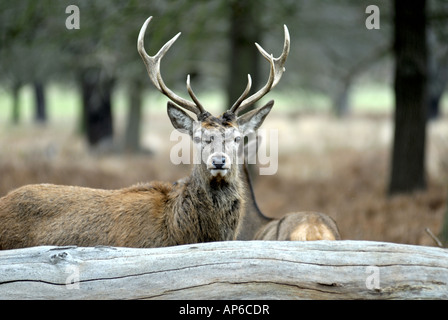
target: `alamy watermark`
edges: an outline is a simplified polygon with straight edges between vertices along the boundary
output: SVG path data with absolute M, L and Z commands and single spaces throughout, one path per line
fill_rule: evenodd
M 80 8 L 76 5 L 70 5 L 66 7 L 65 13 L 70 15 L 65 19 L 65 25 L 68 30 L 80 29 Z M 365 19 L 365 24 L 366 28 L 370 30 L 375 29 L 380 29 L 380 10 L 378 6 L 374 5 L 370 5 L 365 8 L 365 13 L 370 15 Z
M 78 6 L 74 5 L 70 5 L 66 7 L 65 13 L 70 15 L 66 18 L 65 23 L 65 25 L 68 30 L 76 29 L 80 29 L 80 11 Z
M 367 266 L 365 272 L 365 273 L 369 275 L 367 276 L 365 281 L 365 285 L 368 290 L 376 290 L 380 289 L 380 268 L 376 266 Z
M 242 164 L 245 162 L 249 164 L 260 164 L 259 171 L 260 175 L 274 175 L 278 169 L 278 147 L 279 137 L 277 129 L 259 129 L 256 134 L 252 132 L 244 135 L 239 150 L 233 150 L 226 146 L 226 139 L 224 139 L 223 144 L 217 144 L 213 152 L 223 152 L 228 153 L 231 158 L 235 151 L 236 164 Z M 177 130 L 172 130 L 170 137 L 170 141 L 178 142 L 170 149 L 170 159 L 171 163 L 176 165 L 183 164 L 199 164 L 207 161 L 207 155 L 196 149 L 191 147 L 192 143 L 190 136 Z
M 80 289 L 80 271 L 78 266 L 74 265 L 67 265 L 65 269 L 65 273 L 68 274 L 67 279 L 66 277 L 65 283 L 66 289 L 71 290 L 76 289 Z
M 370 15 L 366 18 L 365 23 L 365 25 L 368 30 L 376 29 L 380 29 L 380 10 L 378 6 L 374 5 L 370 5 L 366 7 L 365 13 Z

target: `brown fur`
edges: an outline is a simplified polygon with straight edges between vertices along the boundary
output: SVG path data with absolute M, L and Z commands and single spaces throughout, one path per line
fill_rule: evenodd
M 157 247 L 191 243 L 234 239 L 242 211 L 242 187 L 240 183 L 232 184 L 214 181 L 212 188 L 205 188 L 202 181 L 193 175 L 180 184 L 172 184 L 161 182 L 154 182 L 117 190 L 104 190 L 46 184 L 25 186 L 15 190 L 0 199 L 0 220 L 2 224 L 0 231 L 0 249 L 9 249 L 41 245 L 65 245 L 94 246 L 101 245 L 135 247 Z
M 335 221 L 325 214 L 314 212 L 295 212 L 287 214 L 279 220 L 273 220 L 260 229 L 256 234 L 254 238 L 256 240 L 279 240 L 302 241 L 327 240 L 341 240 Z

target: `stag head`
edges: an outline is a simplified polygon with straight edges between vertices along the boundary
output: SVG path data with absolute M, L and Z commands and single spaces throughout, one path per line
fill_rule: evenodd
M 227 179 L 238 173 L 232 164 L 237 163 L 238 149 L 243 140 L 244 135 L 257 130 L 271 110 L 274 102 L 270 101 L 265 105 L 239 116 L 238 114 L 259 100 L 273 88 L 277 85 L 285 70 L 284 66 L 290 49 L 290 41 L 288 29 L 284 26 L 285 39 L 282 54 L 277 58 L 269 54 L 259 45 L 255 43 L 257 48 L 270 65 L 270 73 L 267 83 L 259 91 L 248 97 L 252 82 L 248 74 L 248 83 L 243 93 L 228 111 L 216 117 L 207 112 L 199 101 L 191 87 L 189 74 L 186 82 L 187 90 L 192 100 L 187 100 L 177 95 L 165 85 L 160 72 L 160 61 L 180 35 L 180 32 L 164 45 L 155 56 L 149 56 L 144 49 L 144 36 L 148 25 L 153 17 L 149 17 L 142 26 L 138 38 L 137 47 L 149 74 L 149 78 L 157 89 L 173 102 L 168 102 L 168 115 L 174 128 L 189 134 L 193 141 L 195 148 L 195 153 L 201 159 L 195 159 L 195 163 L 200 163 L 211 178 Z M 181 108 L 193 112 L 196 116 L 196 121 Z

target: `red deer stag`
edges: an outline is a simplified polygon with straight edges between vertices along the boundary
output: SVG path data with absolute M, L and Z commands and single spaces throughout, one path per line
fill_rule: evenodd
M 236 237 L 244 209 L 244 185 L 239 172 L 240 166 L 236 164 L 238 146 L 245 130 L 255 130 L 261 125 L 273 106 L 273 100 L 264 106 L 238 116 L 240 112 L 260 99 L 278 83 L 284 71 L 284 66 L 289 50 L 289 36 L 286 26 L 283 52 L 279 58 L 268 55 L 257 43 L 257 48 L 270 64 L 269 80 L 259 91 L 247 97 L 252 83 L 249 75 L 246 90 L 230 109 L 218 117 L 212 116 L 199 102 L 191 88 L 189 76 L 187 79 L 187 90 L 193 102 L 178 96 L 167 87 L 161 77 L 160 62 L 179 34 L 166 43 L 155 56 L 149 56 L 144 49 L 144 35 L 151 16 L 144 23 L 139 33 L 137 47 L 147 69 L 150 79 L 156 88 L 174 103 L 168 102 L 167 110 L 169 118 L 175 129 L 188 133 L 193 141 L 194 148 L 201 161 L 194 162 L 191 174 L 182 183 L 152 182 L 115 190 L 105 190 L 45 184 L 23 186 L 0 198 L 0 249 L 8 249 L 42 245 L 60 245 L 95 246 L 100 245 L 134 247 L 159 247 L 211 241 L 232 240 Z M 180 108 L 191 111 L 197 116 L 196 121 Z

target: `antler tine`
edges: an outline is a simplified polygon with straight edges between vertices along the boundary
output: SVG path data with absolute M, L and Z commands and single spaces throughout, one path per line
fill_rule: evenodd
M 206 112 L 205 110 L 197 98 L 192 89 L 190 83 L 190 76 L 188 73 L 186 83 L 188 92 L 190 96 L 198 108 L 201 114 Z
M 247 96 L 248 95 L 251 88 L 252 82 L 250 74 L 248 74 L 248 83 L 243 93 L 237 100 L 232 107 L 231 106 L 230 112 L 235 113 L 235 110 L 238 109 L 241 103 Z
M 149 56 L 144 48 L 144 38 L 147 26 L 152 19 L 151 15 L 144 23 L 139 33 L 137 44 L 138 51 L 146 67 L 149 77 L 156 88 L 174 102 L 180 106 L 194 113 L 198 116 L 205 111 L 192 91 L 189 81 L 189 76 L 187 79 L 187 88 L 190 95 L 194 101 L 194 103 L 177 95 L 166 86 L 162 78 L 160 71 L 160 61 L 172 45 L 180 35 L 180 32 L 164 45 L 155 56 Z
M 246 99 L 243 93 L 243 99 L 239 98 L 232 108 L 231 111 L 235 113 L 239 113 L 262 98 L 266 94 L 277 85 L 286 69 L 284 66 L 290 50 L 290 37 L 288 29 L 286 25 L 284 25 L 284 35 L 285 39 L 282 54 L 278 58 L 274 58 L 272 54 L 268 54 L 258 43 L 255 43 L 256 47 L 266 60 L 268 60 L 270 64 L 270 74 L 267 82 L 265 86 L 257 92 Z M 246 93 L 247 87 L 245 91 Z

